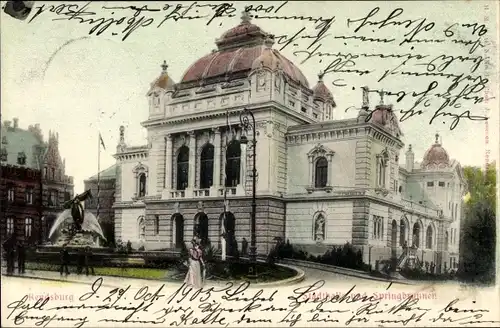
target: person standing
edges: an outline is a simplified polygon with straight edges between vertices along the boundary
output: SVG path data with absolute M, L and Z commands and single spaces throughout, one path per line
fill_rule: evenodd
M 68 267 L 69 259 L 69 253 L 65 245 L 61 250 L 60 253 L 60 258 L 61 264 L 60 269 L 60 273 L 61 277 L 63 275 L 63 271 L 65 271 L 65 274 L 68 275 L 70 274 Z
M 90 247 L 88 245 L 85 250 L 85 270 L 87 277 L 89 274 L 89 268 L 92 273 L 92 275 L 95 275 L 94 266 L 93 268 L 92 261 L 92 255 L 93 255 Z
M 18 241 L 17 247 L 17 251 L 18 269 L 18 273 L 20 274 L 24 274 L 25 272 L 25 260 L 26 252 L 24 244 L 22 241 Z
M 204 268 L 204 263 L 202 255 L 202 251 L 197 241 L 193 239 L 191 242 L 192 246 L 189 250 L 189 265 L 187 274 L 185 278 L 184 283 L 197 289 L 202 288 L 203 284 L 203 276 L 202 265 Z
M 12 275 L 14 272 L 15 252 L 15 235 L 11 235 L 5 242 L 3 245 L 5 253 L 5 255 L 7 263 L 7 275 Z

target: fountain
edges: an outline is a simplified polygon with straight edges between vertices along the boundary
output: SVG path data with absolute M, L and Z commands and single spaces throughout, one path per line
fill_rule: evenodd
M 91 190 L 88 190 L 80 195 L 76 195 L 73 199 L 68 201 L 63 205 L 64 211 L 60 213 L 52 226 L 48 236 L 50 240 L 54 240 L 53 246 L 85 247 L 87 246 L 94 247 L 100 247 L 94 240 L 95 235 L 96 236 L 106 240 L 96 216 L 89 212 L 83 210 L 82 202 L 89 198 L 92 198 Z

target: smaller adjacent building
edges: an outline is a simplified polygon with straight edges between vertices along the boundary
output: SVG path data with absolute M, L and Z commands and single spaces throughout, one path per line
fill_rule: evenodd
M 86 200 L 85 205 L 85 209 L 93 214 L 97 217 L 103 231 L 104 235 L 109 242 L 114 242 L 114 218 L 115 218 L 113 206 L 115 199 L 115 186 L 117 170 L 116 164 L 107 168 L 99 173 L 99 177 L 97 174 L 83 181 L 85 190 L 91 190 L 93 197 Z M 99 202 L 99 213 L 97 213 L 98 205 Z
M 73 197 L 73 178 L 65 174 L 65 163 L 59 152 L 59 134 L 49 131 L 49 139 L 45 142 L 39 124 L 31 125 L 26 129 L 19 127 L 19 120 L 14 117 L 13 122 L 7 121 L 2 122 L 1 137 L 0 162 L 2 170 L 0 188 L 1 205 L 0 218 L 1 235 L 3 240 L 14 234 L 18 240 L 25 240 L 33 243 L 46 241 L 51 228 L 58 215 L 63 209 L 63 202 Z

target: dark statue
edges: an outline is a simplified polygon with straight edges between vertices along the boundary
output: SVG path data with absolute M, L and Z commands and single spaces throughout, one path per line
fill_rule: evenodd
M 84 219 L 84 209 L 82 204 L 85 200 L 93 198 L 90 189 L 83 193 L 75 196 L 74 198 L 64 203 L 63 208 L 71 210 L 71 216 L 72 216 L 75 229 L 75 232 L 78 232 L 82 230 L 82 226 Z

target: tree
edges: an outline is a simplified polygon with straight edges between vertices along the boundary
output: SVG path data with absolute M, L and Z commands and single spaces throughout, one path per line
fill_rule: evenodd
M 463 279 L 468 281 L 486 283 L 494 283 L 495 279 L 495 259 L 496 237 L 496 167 L 495 163 L 490 163 L 486 170 L 476 167 L 464 167 L 464 174 L 467 180 L 469 192 L 464 205 L 465 217 L 462 221 L 460 243 L 460 269 L 459 276 Z

